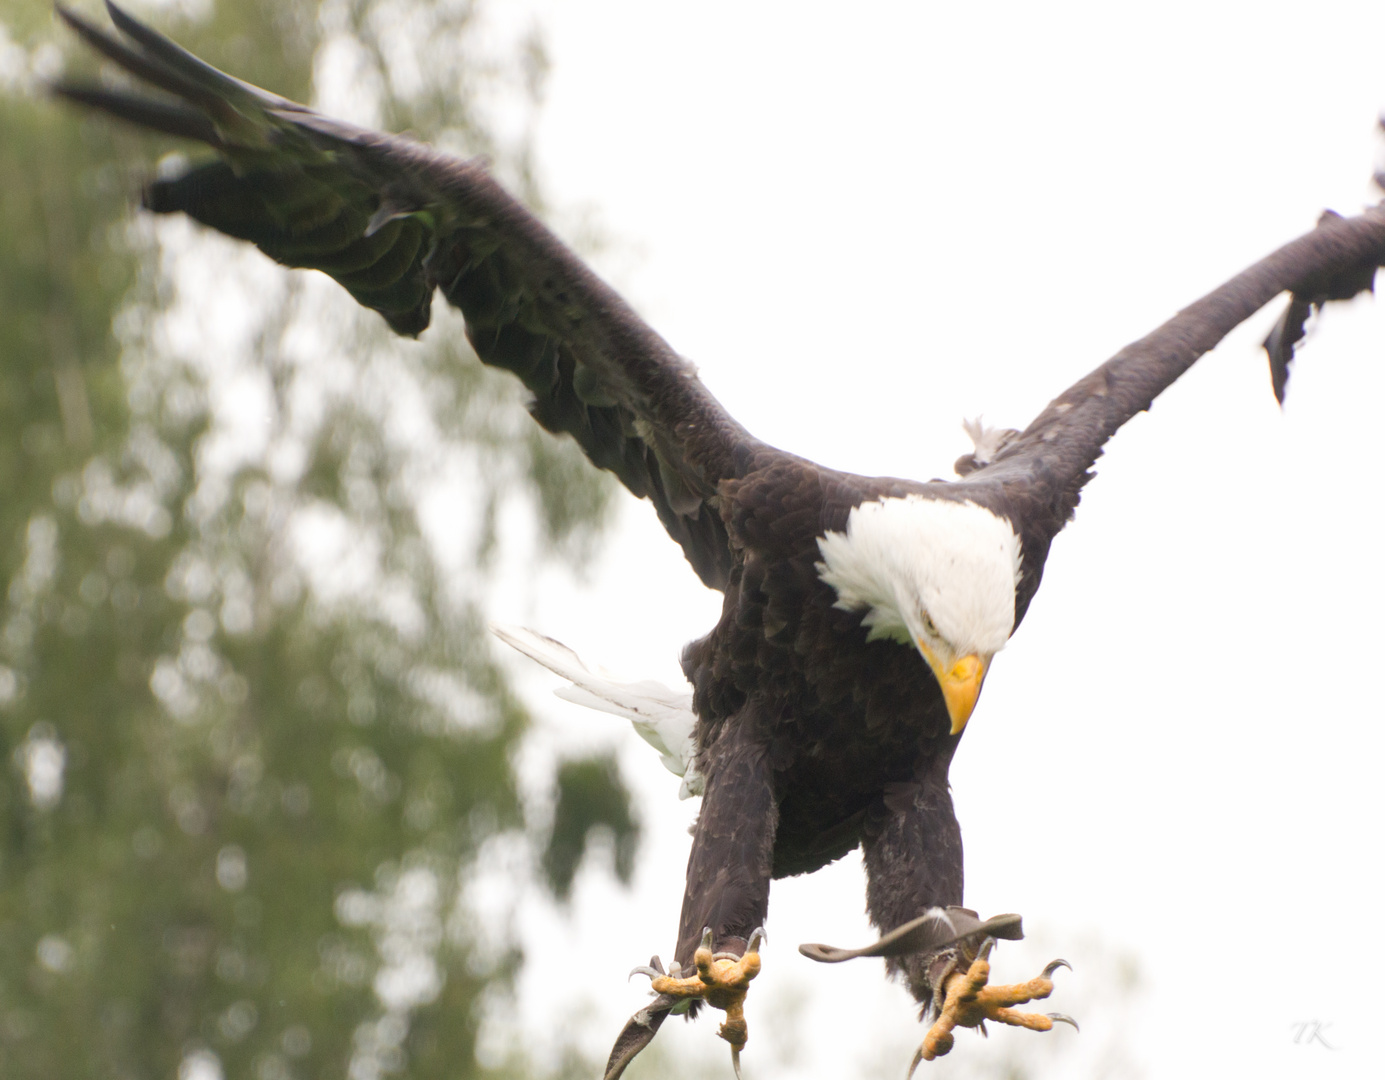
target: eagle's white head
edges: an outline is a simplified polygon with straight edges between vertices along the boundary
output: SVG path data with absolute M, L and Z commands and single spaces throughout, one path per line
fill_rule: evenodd
M 850 512 L 845 533 L 827 532 L 818 542 L 823 561 L 816 564 L 820 577 L 837 591 L 837 608 L 866 611 L 863 622 L 869 629 L 868 640 L 887 638 L 916 646 L 936 675 L 951 717 L 953 734 L 962 730 L 975 705 L 991 658 L 1003 647 L 1013 629 L 1021 553 L 1020 542 L 1009 522 L 977 504 L 914 496 L 865 502 Z

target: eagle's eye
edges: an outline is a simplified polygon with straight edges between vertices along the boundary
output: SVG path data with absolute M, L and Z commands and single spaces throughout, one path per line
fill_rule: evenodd
M 927 611 L 922 611 L 922 626 L 925 632 L 929 637 L 936 638 L 941 637 L 933 621 Z

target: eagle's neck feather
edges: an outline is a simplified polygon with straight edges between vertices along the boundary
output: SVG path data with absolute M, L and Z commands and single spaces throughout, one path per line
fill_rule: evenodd
M 817 564 L 819 576 L 837 591 L 837 608 L 866 611 L 863 622 L 869 629 L 868 640 L 886 638 L 914 644 L 925 614 L 959 654 L 975 652 L 990 656 L 1003 646 L 1013 628 L 1016 590 L 1021 556 L 1019 541 L 1009 521 L 974 503 L 910 496 L 867 501 L 851 511 L 845 532 L 827 532 L 818 542 L 823 561 Z

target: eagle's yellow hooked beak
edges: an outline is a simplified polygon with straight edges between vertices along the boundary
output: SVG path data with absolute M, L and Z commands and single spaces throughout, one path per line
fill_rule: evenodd
M 962 731 L 975 707 L 986 674 L 989 661 L 974 653 L 956 659 L 948 667 L 925 640 L 918 638 L 916 644 L 935 675 L 942 692 L 951 722 L 951 734 L 955 735 Z

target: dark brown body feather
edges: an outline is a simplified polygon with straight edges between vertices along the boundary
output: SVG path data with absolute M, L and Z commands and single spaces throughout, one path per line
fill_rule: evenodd
M 404 138 L 355 129 L 225 76 L 111 7 L 127 44 L 64 11 L 62 16 L 94 47 L 169 96 L 158 99 L 86 85 L 60 85 L 59 93 L 149 128 L 207 143 L 221 158 L 149 187 L 146 204 L 157 212 L 181 211 L 227 234 L 249 240 L 282 264 L 326 271 L 401 334 L 425 329 L 435 287 L 465 315 L 468 335 L 481 361 L 513 371 L 533 393 L 532 413 L 548 430 L 573 436 L 595 464 L 613 472 L 633 494 L 648 500 L 703 582 L 726 593 L 722 617 L 710 634 L 686 647 L 682 665 L 694 689 L 700 767 L 707 785 L 689 864 L 676 958 L 687 966 L 704 927 L 712 927 L 719 948 L 738 948 L 765 919 L 770 878 L 811 871 L 863 845 L 871 920 L 888 931 L 929 909 L 962 903 L 962 848 L 946 779 L 956 745 L 937 683 L 914 649 L 888 641 L 867 643 L 861 612 L 843 611 L 817 571 L 819 536 L 845 527 L 851 509 L 868 500 L 911 494 L 977 503 L 1010 520 L 1023 547 L 1014 621 L 1022 619 L 1039 583 L 1050 544 L 1072 514 L 1104 442 L 1238 323 L 1277 294 L 1328 279 L 1367 286 L 1385 248 L 1385 215 L 1330 220 L 1210 294 L 1064 392 L 1030 426 L 957 484 L 866 478 L 836 472 L 765 446 L 727 415 L 684 360 L 477 163 L 460 161 Z M 607 1076 L 615 1076 L 656 1031 L 673 1001 L 659 998 L 621 1034 Z M 929 997 L 927 955 L 896 958 L 920 1001 Z

